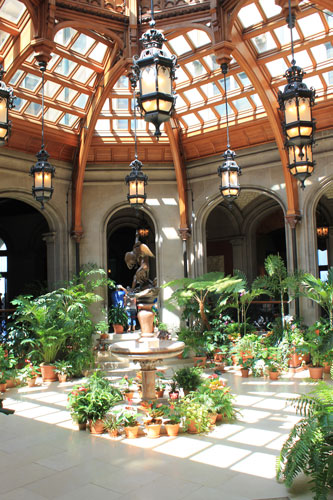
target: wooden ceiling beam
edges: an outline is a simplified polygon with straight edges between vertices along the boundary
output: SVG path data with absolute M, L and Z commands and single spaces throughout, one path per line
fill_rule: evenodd
M 77 54 L 75 54 L 70 50 L 66 50 L 61 48 L 60 46 L 56 45 L 53 50 L 54 53 L 61 56 L 61 57 L 72 61 L 80 65 L 81 66 L 87 67 L 91 69 L 97 73 L 102 73 L 103 71 L 103 67 L 102 65 Z

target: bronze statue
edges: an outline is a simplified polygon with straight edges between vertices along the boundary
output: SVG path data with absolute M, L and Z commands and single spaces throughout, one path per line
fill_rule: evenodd
M 125 253 L 125 261 L 128 268 L 132 269 L 137 266 L 137 269 L 134 275 L 132 285 L 132 289 L 138 288 L 142 290 L 143 289 L 152 287 L 154 284 L 149 278 L 149 259 L 150 257 L 154 258 L 154 255 L 146 244 L 140 242 L 138 232 L 136 232 L 136 237 L 134 245 L 132 251 Z

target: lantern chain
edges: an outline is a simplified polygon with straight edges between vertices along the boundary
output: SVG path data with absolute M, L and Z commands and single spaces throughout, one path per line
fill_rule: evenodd
M 42 72 L 42 114 L 42 144 L 41 149 L 43 149 L 45 148 L 44 139 L 44 75 L 46 68 L 46 62 L 44 61 L 40 61 L 42 62 L 39 62 L 40 71 Z
M 292 59 L 291 63 L 293 67 L 296 63 L 294 51 L 293 32 L 294 31 L 292 31 L 295 26 L 295 21 L 296 19 L 295 14 L 292 14 L 291 7 L 291 0 L 288 0 L 288 3 L 289 11 L 287 20 L 288 26 L 290 30 L 291 42 L 291 47 Z
M 224 85 L 225 97 L 226 111 L 226 115 L 227 135 L 227 149 L 230 149 L 229 130 L 228 111 L 228 101 L 227 96 L 226 79 L 226 75 L 228 72 L 228 67 L 227 63 L 222 63 L 221 67 L 223 75 L 224 75 Z

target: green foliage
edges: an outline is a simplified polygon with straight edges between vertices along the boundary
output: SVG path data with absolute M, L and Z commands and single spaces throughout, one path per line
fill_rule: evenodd
M 179 402 L 180 408 L 180 413 L 183 418 L 184 416 L 184 426 L 186 430 L 191 422 L 191 421 L 195 422 L 196 427 L 198 432 L 205 432 L 209 431 L 210 427 L 209 412 L 209 408 L 204 404 L 195 400 L 189 395 L 184 398 Z
M 40 376 L 40 369 L 39 365 L 35 365 L 35 364 L 28 360 L 26 360 L 26 364 L 23 368 L 19 370 L 19 378 L 24 381 L 28 379 L 29 378 L 33 378 L 37 376 Z
M 61 375 L 70 375 L 72 372 L 72 366 L 69 362 L 65 360 L 60 360 L 62 361 L 56 361 L 55 364 L 55 372 Z
M 118 430 L 122 425 L 122 417 L 119 411 L 110 409 L 112 410 L 110 412 L 104 420 L 104 425 L 105 429 L 110 430 Z
M 120 305 L 116 305 L 118 306 L 113 306 L 110 308 L 109 315 L 109 323 L 112 324 L 119 324 L 123 326 L 125 328 L 127 328 L 128 321 L 128 317 L 126 311 L 126 309 Z
M 198 388 L 202 381 L 202 370 L 198 367 L 186 367 L 178 369 L 174 374 L 173 379 L 177 385 L 186 391 L 193 391 Z
M 311 274 L 305 274 L 302 281 L 303 289 L 303 293 L 306 297 L 320 305 L 324 309 L 327 314 L 329 318 L 330 324 L 330 328 L 333 329 L 333 267 L 330 267 L 328 271 L 327 280 L 326 282 L 321 281 L 320 279 L 315 277 Z
M 138 425 L 137 416 L 137 412 L 136 408 L 132 407 L 124 407 L 119 410 L 119 414 L 121 425 L 125 427 L 131 427 L 136 426 Z
M 287 487 L 291 486 L 296 476 L 302 472 L 311 477 L 312 489 L 314 496 L 314 500 L 326 500 L 333 484 L 333 387 L 323 382 L 319 382 L 315 390 L 292 401 L 298 413 L 304 417 L 293 428 L 281 451 L 277 465 L 277 479 L 284 481 Z
M 95 364 L 94 356 L 92 350 L 90 346 L 86 346 L 78 349 L 69 351 L 67 356 L 67 360 L 72 366 L 71 374 L 76 377 L 82 376 L 85 371 L 93 368 Z

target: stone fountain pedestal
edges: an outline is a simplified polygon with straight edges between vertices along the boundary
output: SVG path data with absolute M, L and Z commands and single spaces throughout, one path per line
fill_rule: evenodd
M 120 359 L 127 359 L 131 361 L 140 363 L 142 374 L 142 388 L 143 390 L 142 399 L 147 401 L 156 399 L 155 386 L 155 374 L 157 366 L 165 359 L 177 356 L 183 352 L 185 344 L 179 341 L 163 340 L 156 338 L 141 338 L 140 341 L 126 341 L 113 344 L 110 350 L 113 355 Z

